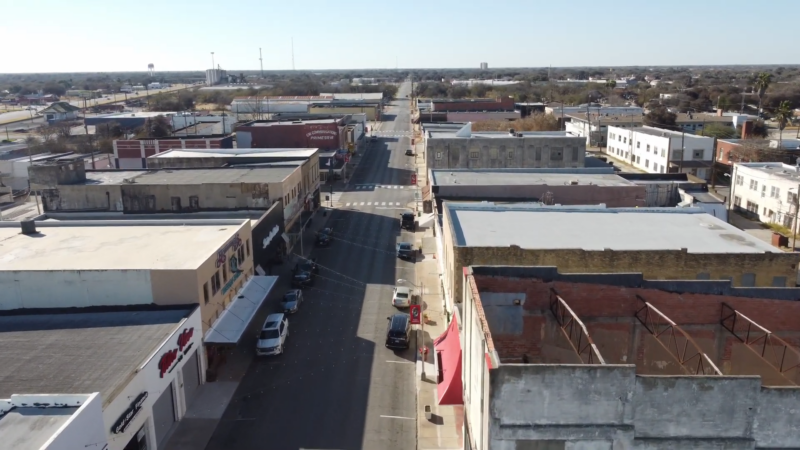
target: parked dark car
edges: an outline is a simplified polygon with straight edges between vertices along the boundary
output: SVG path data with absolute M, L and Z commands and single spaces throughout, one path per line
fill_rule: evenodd
M 413 156 L 414 154 L 413 150 L 409 148 L 409 149 L 406 150 L 405 153 L 406 156 Z
M 332 228 L 325 228 L 318 233 L 316 239 L 316 245 L 319 247 L 327 247 L 332 243 L 333 239 L 333 232 Z
M 415 231 L 416 226 L 415 221 L 415 217 L 413 212 L 405 212 L 400 215 L 401 217 L 401 229 L 406 229 L 411 231 Z
M 398 243 L 396 249 L 398 258 L 407 260 L 412 261 L 416 259 L 416 252 L 411 243 L 403 242 Z
M 303 272 L 310 272 L 314 274 L 319 274 L 319 267 L 316 263 L 315 259 L 310 260 L 302 262 L 296 265 L 294 269 L 294 273 Z
M 388 317 L 387 318 L 389 322 L 387 329 L 387 333 L 385 345 L 387 348 L 406 349 L 410 347 L 410 315 L 403 313 L 398 313 Z
M 301 290 L 297 289 L 293 289 L 285 293 L 281 302 L 281 307 L 284 313 L 296 313 L 298 310 L 300 305 L 303 301 L 303 294 Z
M 294 274 L 291 282 L 291 286 L 295 288 L 302 289 L 314 286 L 314 276 L 313 272 L 298 271 Z

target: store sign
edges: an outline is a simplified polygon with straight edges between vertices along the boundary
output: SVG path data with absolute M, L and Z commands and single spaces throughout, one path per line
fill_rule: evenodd
M 164 375 L 172 372 L 177 365 L 183 358 L 183 356 L 189 352 L 193 346 L 191 340 L 193 336 L 193 332 L 194 328 L 187 328 L 182 331 L 178 337 L 177 342 L 178 347 L 167 351 L 163 353 L 158 363 L 159 374 L 160 378 L 164 378 Z
M 280 230 L 278 225 L 275 225 L 267 237 L 264 238 L 262 242 L 263 246 L 263 249 L 266 249 L 271 242 L 278 234 Z
M 124 433 L 142 409 L 144 403 L 148 396 L 148 392 L 144 391 L 138 395 L 130 405 L 123 413 L 120 417 L 114 424 L 111 429 L 111 433 L 118 434 Z
M 421 305 L 410 305 L 410 324 L 419 324 L 421 323 L 420 318 L 421 309 Z
M 310 140 L 335 140 L 337 135 L 337 131 L 333 130 L 316 130 L 309 132 L 305 136 Z
M 238 264 L 238 260 L 234 255 L 230 260 L 230 268 L 232 275 L 226 284 L 221 288 L 221 292 L 224 296 L 232 287 L 235 281 L 239 278 L 241 274 L 241 270 L 239 270 Z
M 217 269 L 227 262 L 227 254 L 231 249 L 236 250 L 242 245 L 242 241 L 238 234 L 238 233 L 225 244 L 218 252 L 216 265 Z

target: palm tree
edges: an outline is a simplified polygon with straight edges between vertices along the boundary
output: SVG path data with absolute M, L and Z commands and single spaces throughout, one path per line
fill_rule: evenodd
M 792 120 L 793 115 L 793 111 L 789 101 L 784 100 L 780 103 L 778 107 L 775 111 L 775 119 L 778 121 L 780 133 L 779 136 L 779 148 L 782 148 L 782 133 L 788 122 Z
M 617 82 L 613 79 L 607 79 L 605 85 L 609 92 L 608 95 L 610 101 L 611 93 L 616 86 Z
M 759 100 L 759 108 L 758 110 L 760 118 L 762 111 L 762 103 L 764 95 L 771 83 L 771 74 L 764 72 L 760 72 L 757 77 L 754 86 L 757 91 L 757 93 Z

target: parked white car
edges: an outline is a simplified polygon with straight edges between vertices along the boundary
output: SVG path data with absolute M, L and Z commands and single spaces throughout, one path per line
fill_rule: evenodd
M 408 287 L 396 286 L 393 291 L 392 305 L 396 307 L 409 307 L 411 304 L 411 298 L 412 292 Z
M 288 320 L 284 313 L 275 313 L 268 316 L 258 336 L 256 352 L 258 356 L 283 354 L 285 342 L 288 335 Z

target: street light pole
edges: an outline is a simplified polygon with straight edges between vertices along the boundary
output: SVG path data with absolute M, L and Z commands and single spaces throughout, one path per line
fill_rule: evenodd
M 405 279 L 398 279 L 397 282 L 410 284 L 415 287 L 419 289 L 420 293 L 420 315 L 421 313 L 420 322 L 420 334 L 422 345 L 419 349 L 424 349 L 426 348 L 424 332 L 424 326 L 425 322 L 424 315 L 424 284 L 420 282 L 420 286 L 417 285 Z M 423 360 L 421 377 L 423 381 L 426 379 L 425 367 L 425 363 L 426 356 L 423 350 L 422 356 L 424 358 Z M 417 341 L 420 341 L 419 337 Z

